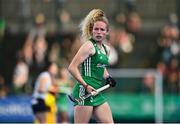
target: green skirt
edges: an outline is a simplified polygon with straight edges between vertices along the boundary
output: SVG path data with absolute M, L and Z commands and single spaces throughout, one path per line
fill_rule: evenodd
M 92 96 L 86 99 L 79 103 L 75 103 L 74 105 L 89 106 L 97 106 L 102 104 L 107 101 L 106 100 L 105 96 L 101 93 L 97 94 L 96 96 Z M 84 87 L 78 82 L 77 82 L 73 89 L 73 97 L 75 98 L 79 98 L 79 97 L 84 95 L 87 94 L 87 93 Z M 84 77 L 83 79 L 84 79 L 86 83 L 96 89 L 97 89 L 103 86 L 102 81 L 97 80 L 93 78 Z

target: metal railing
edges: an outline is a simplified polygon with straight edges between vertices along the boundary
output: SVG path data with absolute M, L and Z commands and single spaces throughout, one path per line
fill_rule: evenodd
M 155 96 L 155 122 L 159 124 L 159 123 L 163 123 L 163 89 L 162 85 L 163 81 L 161 73 L 154 69 L 108 69 L 109 73 L 115 78 L 141 78 L 145 77 L 147 73 L 151 73 L 154 77 L 155 81 L 154 84 L 155 82 L 155 88 L 154 92 Z

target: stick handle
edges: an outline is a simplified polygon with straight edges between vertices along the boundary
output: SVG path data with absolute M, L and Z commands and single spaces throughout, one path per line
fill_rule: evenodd
M 81 100 L 83 100 L 89 97 L 94 95 L 95 93 L 97 96 L 98 93 L 103 91 L 104 90 L 108 89 L 110 86 L 109 84 L 106 85 L 96 90 L 96 92 L 94 91 L 86 95 L 81 97 Z
M 95 91 L 91 92 L 91 96 L 92 95 L 96 93 L 97 92 L 98 93 L 104 90 L 109 88 L 111 86 L 108 84 L 104 86 L 96 90 L 96 91 L 95 93 Z
M 75 101 L 79 103 L 80 102 L 87 98 L 92 97 L 90 96 L 96 95 L 100 92 L 109 88 L 111 86 L 108 84 L 96 90 L 96 92 L 94 91 L 90 93 L 80 97 L 76 99 L 75 99 L 70 96 L 69 95 L 70 100 L 74 102 Z

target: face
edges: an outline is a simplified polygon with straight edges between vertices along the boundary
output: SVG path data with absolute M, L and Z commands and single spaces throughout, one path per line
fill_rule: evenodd
M 107 24 L 101 21 L 97 21 L 96 23 L 95 21 L 92 31 L 92 36 L 94 40 L 101 42 L 106 39 L 107 31 Z
M 58 70 L 58 66 L 54 63 L 50 66 L 49 72 L 54 76 L 57 74 Z

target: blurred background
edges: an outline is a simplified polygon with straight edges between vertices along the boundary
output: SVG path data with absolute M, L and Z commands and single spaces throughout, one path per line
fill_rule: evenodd
M 180 0 L 0 0 L 0 122 L 33 122 L 34 117 L 30 105 L 30 100 L 36 78 L 41 71 L 47 60 L 55 61 L 59 66 L 67 67 L 69 63 L 83 42 L 80 39 L 79 24 L 82 19 L 86 16 L 88 12 L 94 8 L 99 8 L 104 10 L 110 22 L 111 29 L 109 34 L 108 41 L 111 45 L 110 64 L 109 68 L 111 75 L 115 77 L 118 82 L 117 87 L 106 92 L 113 114 L 115 121 L 120 123 L 143 122 L 180 122 L 179 113 L 180 115 L 180 100 L 179 96 L 180 90 L 180 34 L 179 30 L 180 26 Z M 72 122 L 72 103 L 68 102 L 69 109 L 70 122 Z M 92 122 L 95 120 L 92 118 Z

